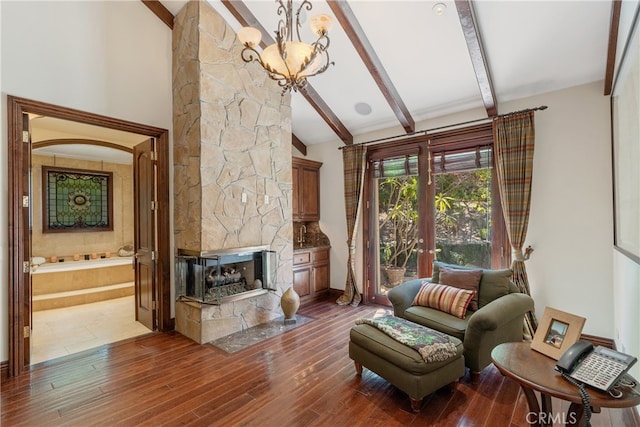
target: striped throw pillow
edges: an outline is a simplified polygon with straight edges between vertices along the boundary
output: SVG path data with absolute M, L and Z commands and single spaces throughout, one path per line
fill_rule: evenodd
M 425 282 L 414 299 L 412 305 L 416 305 L 433 308 L 453 315 L 462 319 L 465 318 L 467 308 L 476 292 L 435 283 Z

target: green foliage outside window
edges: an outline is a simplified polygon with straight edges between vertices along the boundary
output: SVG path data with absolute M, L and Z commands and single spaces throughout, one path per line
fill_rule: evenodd
M 395 178 L 387 178 L 379 180 L 379 218 L 380 236 L 382 252 L 382 259 L 384 266 L 406 267 L 411 257 L 417 249 L 418 217 L 418 181 L 417 176 L 404 176 Z
M 490 255 L 491 197 L 491 169 L 478 169 L 469 171 L 444 173 L 435 175 L 436 194 L 434 202 L 435 212 L 436 246 L 439 250 L 438 259 L 457 264 L 467 264 L 490 267 L 491 259 Z M 380 253 L 382 265 L 389 266 L 415 268 L 418 245 L 418 176 L 402 176 L 398 177 L 380 179 L 378 197 L 379 215 Z

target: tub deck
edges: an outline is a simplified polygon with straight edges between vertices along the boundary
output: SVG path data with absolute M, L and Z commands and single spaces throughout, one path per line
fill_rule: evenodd
M 32 273 L 32 311 L 38 311 L 59 308 L 133 295 L 134 291 L 134 273 L 132 261 L 132 257 L 117 257 L 112 258 L 84 261 L 68 261 L 56 263 L 48 263 L 38 266 Z

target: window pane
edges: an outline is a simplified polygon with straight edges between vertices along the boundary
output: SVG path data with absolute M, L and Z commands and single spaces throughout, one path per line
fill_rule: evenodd
M 438 174 L 435 178 L 435 207 L 437 259 L 444 262 L 460 265 L 472 265 L 487 268 L 491 268 L 491 169 L 485 168 L 476 170 Z
M 478 147 L 473 151 L 451 152 L 437 152 L 433 154 L 433 169 L 435 173 L 444 173 L 458 171 L 479 169 L 489 167 L 491 163 L 491 159 L 492 151 L 490 147 Z
M 380 277 L 377 281 L 376 294 L 385 295 L 388 290 L 407 280 L 417 277 L 418 221 L 418 176 L 403 176 L 399 177 L 376 179 L 378 207 L 378 225 L 379 270 Z
M 374 175 L 376 178 L 385 177 L 397 177 L 407 175 L 418 175 L 418 155 L 407 155 L 405 156 L 373 161 Z

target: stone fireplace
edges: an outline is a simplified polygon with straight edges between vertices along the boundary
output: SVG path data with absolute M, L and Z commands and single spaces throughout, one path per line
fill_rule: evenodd
M 266 294 L 270 291 L 274 291 L 277 284 L 276 277 L 275 254 L 266 246 L 198 252 L 179 250 L 176 262 L 175 274 L 176 278 L 176 295 L 179 300 L 185 300 L 214 305 L 218 305 Z
M 248 247 L 267 246 L 272 253 L 276 273 L 270 287 L 247 298 L 226 300 L 214 305 L 194 300 L 176 301 L 176 330 L 202 344 L 283 316 L 279 303 L 281 294 L 292 285 L 292 225 L 291 120 L 290 95 L 281 96 L 281 90 L 258 65 L 243 63 L 240 55 L 241 47 L 234 32 L 207 2 L 191 1 L 175 16 L 173 33 L 174 165 L 174 217 L 175 245 L 183 253 L 199 255 Z

